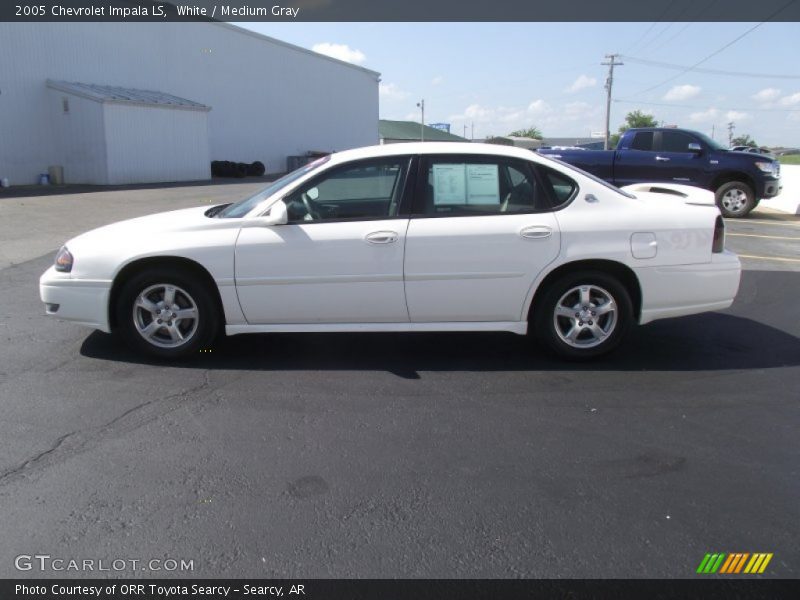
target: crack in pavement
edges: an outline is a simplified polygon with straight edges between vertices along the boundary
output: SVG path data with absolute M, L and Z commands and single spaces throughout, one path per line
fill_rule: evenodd
M 22 479 L 26 479 L 37 472 L 44 470 L 92 448 L 104 441 L 135 430 L 181 408 L 189 397 L 210 387 L 210 370 L 204 370 L 202 383 L 159 398 L 147 401 L 124 412 L 105 424 L 84 430 L 71 432 L 58 438 L 51 447 L 25 460 L 19 465 L 0 474 L 0 486 Z

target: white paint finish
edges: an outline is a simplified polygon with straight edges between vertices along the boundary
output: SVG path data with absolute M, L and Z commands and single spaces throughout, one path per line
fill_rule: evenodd
M 92 282 L 113 280 L 125 264 L 143 257 L 176 256 L 192 259 L 207 269 L 219 286 L 225 312 L 226 329 L 230 334 L 254 331 L 387 331 L 496 330 L 524 333 L 527 311 L 538 286 L 553 270 L 579 260 L 607 260 L 631 267 L 639 282 L 643 298 L 641 322 L 729 307 L 738 289 L 741 266 L 735 253 L 711 254 L 714 223 L 720 212 L 714 207 L 695 204 L 691 194 L 672 202 L 659 194 L 645 193 L 631 199 L 580 173 L 518 149 L 493 146 L 430 143 L 366 148 L 334 155 L 320 170 L 363 158 L 413 153 L 481 153 L 491 156 L 511 156 L 545 164 L 574 178 L 580 190 L 573 203 L 556 212 L 534 215 L 509 215 L 267 225 L 258 216 L 275 200 L 303 183 L 301 179 L 266 199 L 241 219 L 210 219 L 204 216 L 206 207 L 158 214 L 107 226 L 70 240 L 67 244 L 76 260 L 71 275 L 44 273 L 40 283 L 41 297 L 47 302 L 59 297 L 67 304 L 59 315 L 106 329 L 108 322 L 93 316 L 107 299 L 100 290 L 90 302 L 73 294 L 99 289 Z M 658 244 L 657 257 L 637 260 L 631 253 L 631 236 L 643 232 L 653 233 Z M 395 242 L 371 245 L 366 239 L 372 232 L 397 234 Z M 547 228 L 553 232 L 549 237 L 523 238 L 524 231 L 542 232 Z M 596 202 L 585 202 L 585 195 L 595 196 Z M 238 301 L 248 314 L 246 323 Z M 409 321 L 405 300 L 412 312 Z M 74 306 L 80 299 L 86 306 Z
M 738 291 L 741 266 L 738 257 L 729 251 L 713 255 L 711 262 L 701 264 L 638 268 L 634 270 L 639 280 L 642 292 L 642 307 L 640 323 L 644 324 L 657 319 L 687 315 L 707 311 L 724 309 L 731 305 Z
M 190 181 L 210 178 L 210 156 L 208 138 L 208 112 L 188 109 L 108 103 L 103 105 L 109 184 L 143 183 L 165 181 Z
M 759 207 L 765 207 L 770 208 L 795 215 L 800 215 L 800 165 L 787 165 L 781 164 L 781 181 L 782 189 L 780 194 L 772 199 L 760 201 Z
M 112 85 L 170 93 L 213 107 L 208 117 L 210 155 L 213 160 L 264 161 L 269 172 L 285 171 L 287 155 L 301 154 L 309 150 L 339 150 L 378 142 L 378 74 L 223 23 L 105 23 L 101 28 L 95 23 L 0 23 L 0 104 L 0 128 L 5 143 L 0 144 L 0 176 L 9 177 L 12 184 L 34 183 L 36 175 L 65 160 L 55 144 L 49 121 L 47 79 Z
M 408 218 L 372 221 L 293 224 L 270 227 L 246 227 L 241 230 L 236 247 L 236 280 L 241 307 L 249 323 L 350 322 L 389 322 L 408 321 L 403 282 L 403 252 Z M 394 232 L 396 241 L 384 244 L 372 244 L 366 239 L 373 232 Z
M 91 285 L 76 286 L 71 284 L 69 278 L 50 267 L 42 276 L 40 283 L 40 298 L 45 303 L 59 304 L 59 309 L 55 316 L 60 319 L 70 321 L 106 332 L 110 331 L 107 308 L 111 286 L 111 281 L 98 281 Z
M 522 319 L 522 301 L 538 274 L 559 255 L 560 237 L 558 224 L 552 213 L 484 216 L 421 218 L 411 220 L 407 237 L 405 262 L 406 296 L 410 317 L 413 322 L 438 321 L 517 321 Z M 549 228 L 552 232 L 549 237 L 534 239 L 522 237 L 522 231 L 531 227 Z
M 655 234 L 650 232 L 638 232 L 631 235 L 631 252 L 633 257 L 637 259 L 648 259 L 653 258 L 657 255 L 658 245 Z

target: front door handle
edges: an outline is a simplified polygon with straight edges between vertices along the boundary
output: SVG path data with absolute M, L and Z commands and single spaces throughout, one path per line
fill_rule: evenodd
M 520 232 L 520 236 L 524 238 L 531 239 L 538 239 L 547 238 L 551 236 L 553 231 L 550 227 L 544 226 L 529 226 L 524 228 Z
M 656 155 L 655 160 L 665 162 L 670 161 L 670 158 L 667 157 L 657 156 Z
M 397 232 L 391 231 L 376 231 L 370 233 L 365 236 L 366 241 L 373 244 L 387 244 L 396 242 L 399 236 Z

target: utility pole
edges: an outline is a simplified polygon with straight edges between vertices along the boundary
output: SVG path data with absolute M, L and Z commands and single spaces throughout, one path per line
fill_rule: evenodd
M 610 124 L 610 113 L 612 93 L 614 67 L 623 65 L 624 63 L 615 61 L 619 54 L 608 54 L 604 57 L 609 60 L 606 62 L 602 62 L 601 65 L 606 65 L 609 67 L 608 76 L 606 81 L 605 88 L 607 91 L 607 99 L 605 125 L 605 130 L 604 149 L 609 150 Z
M 713 139 L 715 139 L 715 124 L 712 124 L 711 137 Z
M 733 121 L 732 121 L 727 124 L 728 129 L 729 139 L 729 147 L 733 146 L 732 145 L 733 136 L 733 132 L 735 128 L 735 125 Z
M 463 126 L 463 136 L 466 140 L 467 131 L 467 127 L 466 122 Z
M 472 121 L 471 124 L 471 141 L 474 141 L 474 121 Z
M 421 107 L 421 142 L 424 142 L 424 120 L 425 102 L 423 98 L 421 101 L 417 103 L 417 107 Z

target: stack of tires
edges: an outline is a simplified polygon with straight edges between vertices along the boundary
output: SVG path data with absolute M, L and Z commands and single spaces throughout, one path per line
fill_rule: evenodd
M 262 162 L 258 161 L 248 164 L 248 163 L 225 161 L 211 161 L 211 172 L 213 177 L 243 178 L 249 176 L 259 177 L 265 175 L 265 166 Z

